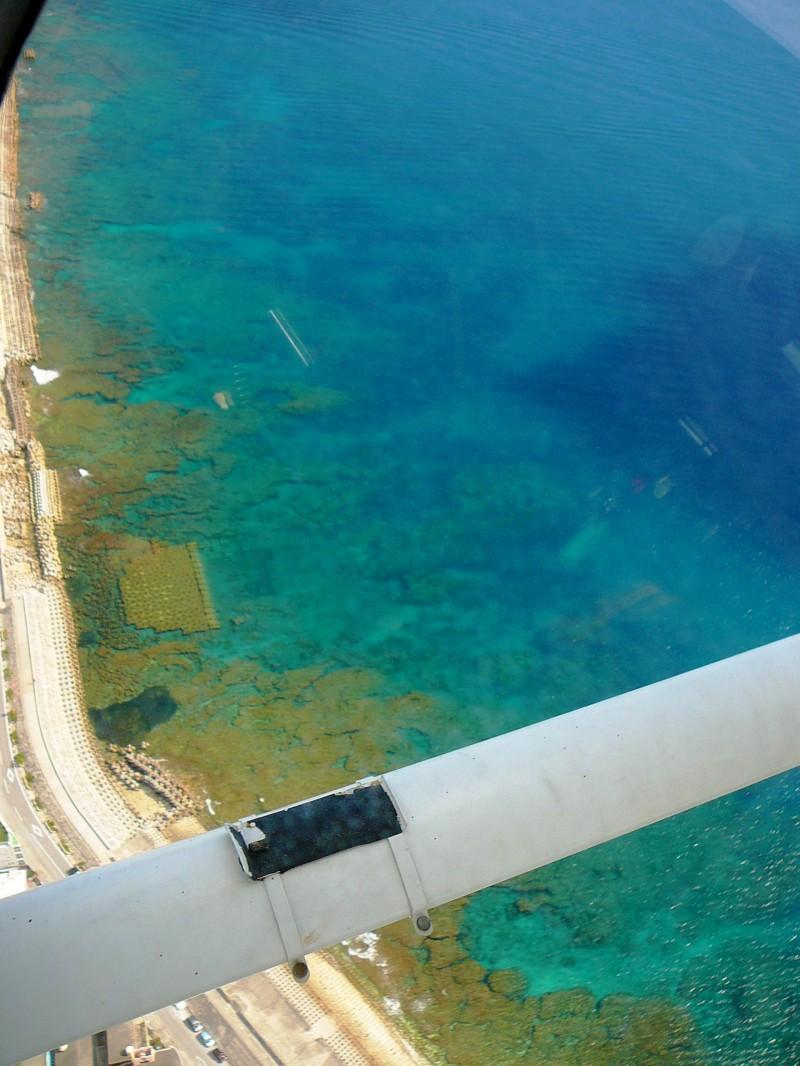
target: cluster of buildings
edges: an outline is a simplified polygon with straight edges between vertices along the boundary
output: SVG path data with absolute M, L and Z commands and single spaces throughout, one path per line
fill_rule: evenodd
M 141 1019 L 110 1028 L 20 1063 L 19 1066 L 148 1066 L 181 1066 L 181 1060 L 175 1048 L 163 1048 L 156 1046 L 146 1022 Z M 0 821 L 0 899 L 26 890 L 32 886 L 22 851 L 11 832 Z
M 28 871 L 20 848 L 11 833 L 0 823 L 0 900 L 7 897 L 26 890 L 28 886 Z
M 146 1066 L 150 1064 L 157 1066 L 181 1066 L 181 1060 L 175 1048 L 160 1048 L 153 1046 L 148 1026 L 144 1019 L 119 1025 L 84 1038 L 19 1064 L 19 1066 Z

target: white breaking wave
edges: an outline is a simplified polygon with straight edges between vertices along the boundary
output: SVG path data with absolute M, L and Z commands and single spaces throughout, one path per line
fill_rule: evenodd
M 59 372 L 56 370 L 48 370 L 32 365 L 31 370 L 34 378 L 37 384 L 41 385 L 45 385 L 53 381 L 59 377 Z
M 349 954 L 354 957 L 367 960 L 374 963 L 385 966 L 386 964 L 379 959 L 377 949 L 380 938 L 378 934 L 374 932 L 367 932 L 343 942 L 347 948 Z

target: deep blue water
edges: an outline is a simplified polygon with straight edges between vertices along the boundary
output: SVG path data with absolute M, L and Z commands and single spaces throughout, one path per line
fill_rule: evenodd
M 439 716 L 404 725 L 402 759 L 462 744 L 795 632 L 800 618 L 800 200 L 795 192 L 800 164 L 800 65 L 717 0 L 544 3 L 256 3 L 155 5 L 55 0 L 36 33 L 37 66 L 22 78 L 23 180 L 47 193 L 47 209 L 27 225 L 45 363 L 63 370 L 60 419 L 81 418 L 80 396 L 105 404 L 85 375 L 98 370 L 127 389 L 118 406 L 120 437 L 71 434 L 54 453 L 65 473 L 83 465 L 97 478 L 92 528 L 200 545 L 223 627 L 204 644 L 207 655 L 287 670 L 322 661 L 381 672 L 384 695 L 418 689 L 439 701 Z M 483 966 L 522 968 L 534 993 L 584 985 L 596 994 L 664 995 L 688 1006 L 704 1027 L 713 1062 L 783 1064 L 796 1060 L 797 1020 L 787 1009 L 735 1008 L 717 994 L 724 976 L 794 1009 L 798 894 L 794 777 L 649 831 L 554 871 L 564 913 L 518 916 L 506 887 L 481 894 L 468 907 L 463 936 Z M 154 402 L 179 412 L 203 410 L 216 428 L 204 454 L 188 449 L 176 474 L 141 452 L 152 494 L 113 491 L 124 452 L 143 448 L 124 420 Z M 606 907 L 603 941 L 579 935 L 588 882 Z M 306 367 L 268 314 L 278 308 L 314 357 Z M 355 744 L 342 780 L 381 768 Z M 236 405 L 224 413 L 211 400 L 222 389 Z M 798 369 L 784 349 L 798 339 Z

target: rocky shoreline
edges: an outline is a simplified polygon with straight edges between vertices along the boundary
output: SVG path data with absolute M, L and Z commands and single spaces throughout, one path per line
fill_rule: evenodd
M 150 767 L 123 781 L 108 763 L 88 720 L 72 612 L 66 590 L 55 525 L 63 518 L 57 472 L 47 467 L 44 449 L 35 436 L 29 401 L 32 367 L 40 357 L 31 285 L 22 241 L 17 168 L 18 123 L 15 86 L 11 87 L 0 110 L 0 377 L 3 391 L 0 406 L 0 580 L 11 675 L 7 682 L 15 724 L 14 737 L 19 765 L 25 765 L 25 780 L 71 854 L 86 865 L 122 856 L 166 842 L 162 830 L 172 821 L 194 812 L 192 797 L 160 767 L 156 776 Z

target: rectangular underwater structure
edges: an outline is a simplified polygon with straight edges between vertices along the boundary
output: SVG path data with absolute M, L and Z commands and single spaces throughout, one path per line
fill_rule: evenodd
M 120 580 L 120 586 L 127 622 L 140 628 L 150 628 L 163 632 L 180 629 L 187 634 L 219 627 L 196 544 L 166 545 L 151 541 L 150 550 L 136 557 L 129 562 Z

